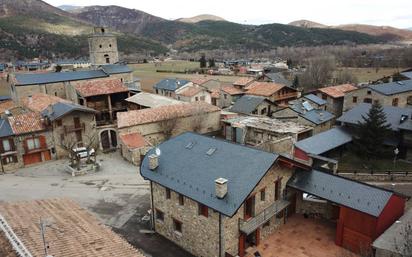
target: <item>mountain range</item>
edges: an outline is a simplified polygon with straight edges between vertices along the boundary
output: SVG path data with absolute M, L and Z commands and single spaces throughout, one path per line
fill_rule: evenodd
M 171 49 L 175 49 L 179 52 L 195 52 L 211 50 L 227 50 L 245 53 L 252 51 L 265 51 L 273 49 L 279 46 L 307 46 L 381 43 L 390 40 L 403 40 L 400 34 L 377 33 L 373 30 L 361 31 L 352 28 L 347 30 L 307 21 L 304 26 L 299 22 L 289 25 L 280 24 L 250 25 L 237 24 L 212 15 L 203 15 L 175 20 L 168 20 L 138 10 L 125 8 L 117 6 L 96 6 L 80 7 L 67 5 L 60 8 L 54 7 L 40 0 L 0 0 L 0 56 L 15 56 L 19 58 L 29 58 L 41 55 L 58 58 L 87 56 L 88 51 L 87 38 L 92 31 L 92 26 L 104 26 L 109 28 L 118 36 L 119 48 L 124 55 L 147 54 L 156 55 L 165 53 Z

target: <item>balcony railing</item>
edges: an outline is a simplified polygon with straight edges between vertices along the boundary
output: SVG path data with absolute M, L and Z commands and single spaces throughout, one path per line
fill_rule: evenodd
M 298 93 L 294 93 L 296 92 L 292 93 L 289 93 L 277 95 L 275 98 L 275 100 L 282 100 L 295 97 L 296 99 L 298 95 Z
M 69 126 L 65 125 L 64 127 L 64 131 L 66 134 L 69 133 L 79 131 L 84 131 L 85 129 L 85 123 L 81 123 L 81 124 L 78 125 L 80 126 Z
M 240 231 L 248 235 L 250 234 L 265 223 L 275 215 L 277 214 L 289 206 L 290 202 L 285 200 L 280 200 L 276 201 L 268 207 L 263 211 L 254 217 L 246 221 L 242 219 L 239 220 L 239 223 Z

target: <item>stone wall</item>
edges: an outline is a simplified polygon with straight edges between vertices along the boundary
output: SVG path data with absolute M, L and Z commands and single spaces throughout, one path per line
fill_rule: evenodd
M 115 36 L 105 35 L 100 36 L 96 35 L 89 38 L 89 47 L 90 61 L 92 65 L 102 65 L 107 64 L 105 55 L 109 56 L 109 60 L 110 65 L 119 61 L 119 56 L 117 44 L 117 40 Z
M 326 107 L 326 111 L 328 111 L 335 115 L 336 117 L 340 117 L 342 113 L 343 108 L 343 104 L 344 100 L 343 97 L 338 98 L 334 98 L 328 95 L 327 96 L 325 100 L 327 101 Z M 323 93 L 319 92 L 317 94 L 318 97 L 322 98 Z
M 333 216 L 333 205 L 330 203 L 322 203 L 304 200 L 303 199 L 303 193 L 295 190 L 291 190 L 296 193 L 296 213 L 302 214 L 306 214 L 310 215 L 315 214 L 327 219 L 331 219 Z

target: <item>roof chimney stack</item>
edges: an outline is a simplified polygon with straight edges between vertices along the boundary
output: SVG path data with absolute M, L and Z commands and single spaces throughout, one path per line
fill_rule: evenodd
M 224 178 L 219 178 L 215 180 L 215 193 L 217 198 L 222 199 L 226 196 L 228 190 L 228 186 L 227 185 L 228 180 Z
M 157 168 L 159 164 L 158 162 L 159 156 L 156 154 L 152 154 L 148 156 L 149 160 L 149 169 L 153 171 Z

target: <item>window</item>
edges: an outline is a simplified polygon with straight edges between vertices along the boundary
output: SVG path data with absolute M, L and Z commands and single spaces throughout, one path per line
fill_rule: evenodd
M 267 114 L 266 113 L 267 110 L 266 107 L 261 110 L 261 115 Z
M 357 97 L 355 96 L 352 97 L 352 102 L 355 103 L 357 103 Z
M 57 120 L 56 123 L 57 127 L 61 127 L 62 125 L 62 120 Z
M 201 215 L 205 217 L 208 217 L 208 207 L 200 203 L 198 204 L 199 214 L 200 215 Z
M 171 197 L 171 190 L 167 188 L 166 189 L 166 199 L 170 199 Z
M 27 146 L 28 150 L 30 150 L 39 149 L 40 147 L 40 142 L 39 138 L 29 138 L 31 139 L 27 139 Z
M 4 152 L 7 152 L 12 150 L 11 147 L 11 145 L 9 139 L 5 139 L 1 141 L 3 142 L 2 143 Z
M 224 99 L 227 99 L 227 94 L 224 94 Z
M 184 196 L 180 194 L 178 195 L 179 205 L 183 206 L 184 204 Z
M 325 100 L 327 99 L 327 95 L 323 93 L 322 95 L 322 99 Z
M 364 101 L 364 103 L 372 103 L 372 99 L 370 98 L 365 98 Z
M 392 106 L 398 106 L 398 98 L 394 98 L 392 101 Z
M 110 43 L 109 45 L 110 49 L 112 46 Z
M 367 93 L 369 95 L 371 95 L 371 90 L 368 90 Z
M 163 222 L 164 220 L 164 213 L 161 211 L 156 209 L 156 219 Z
M 260 197 L 261 201 L 265 201 L 265 188 L 264 188 L 260 190 Z
M 199 98 L 197 97 L 195 97 L 195 101 L 199 101 Z
M 173 223 L 174 231 L 180 233 L 182 233 L 182 222 L 179 221 L 175 219 L 173 219 Z
M 2 160 L 1 159 L 3 165 L 6 165 L 12 163 L 16 163 L 18 162 L 17 157 L 18 156 L 5 156 L 7 157 L 3 157 Z
M 102 45 L 99 45 L 99 48 L 102 48 Z

